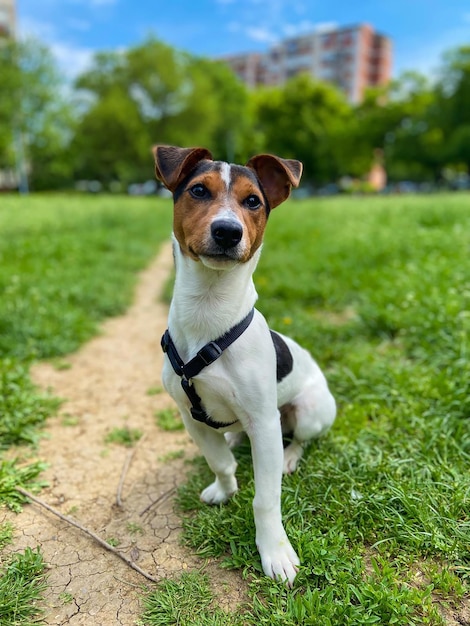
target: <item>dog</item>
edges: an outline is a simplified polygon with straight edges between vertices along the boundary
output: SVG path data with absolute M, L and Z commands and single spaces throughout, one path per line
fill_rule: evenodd
M 156 176 L 174 196 L 173 245 L 176 272 L 167 330 L 162 339 L 162 347 L 166 354 L 162 375 L 164 387 L 177 403 L 186 429 L 201 451 L 215 476 L 215 481 L 202 491 L 200 500 L 211 505 L 225 502 L 237 491 L 236 462 L 230 448 L 244 432 L 251 442 L 255 487 L 253 506 L 257 545 L 264 573 L 291 586 L 298 571 L 299 559 L 284 530 L 280 504 L 282 474 L 295 471 L 307 442 L 327 432 L 336 417 L 336 404 L 322 372 L 309 353 L 288 337 L 270 331 L 263 315 L 254 308 L 257 296 L 252 276 L 260 256 L 264 233 L 270 211 L 287 199 L 293 186 L 298 186 L 303 171 L 300 161 L 264 154 L 255 156 L 244 166 L 214 160 L 207 149 L 158 145 L 153 148 Z M 292 442 L 283 450 L 283 432 L 292 432 Z

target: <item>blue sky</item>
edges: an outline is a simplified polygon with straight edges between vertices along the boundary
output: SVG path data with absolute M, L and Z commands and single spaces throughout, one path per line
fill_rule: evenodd
M 317 0 L 41 0 L 18 0 L 18 30 L 21 35 L 35 35 L 51 47 L 64 70 L 72 76 L 85 69 L 95 51 L 115 48 L 122 49 L 139 43 L 150 33 L 175 47 L 195 54 L 216 57 L 226 54 L 266 49 L 280 39 L 332 25 L 342 26 L 366 22 L 393 39 L 394 53 L 393 75 L 397 75 L 404 70 L 413 69 L 430 74 L 438 67 L 443 52 L 453 47 L 470 43 L 470 0 L 332 0 L 328 2 Z

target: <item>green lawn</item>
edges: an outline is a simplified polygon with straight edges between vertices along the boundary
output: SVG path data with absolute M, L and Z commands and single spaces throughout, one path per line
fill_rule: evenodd
M 210 477 L 203 461 L 196 462 L 190 481 L 179 494 L 187 543 L 203 555 L 220 557 L 225 566 L 240 568 L 248 576 L 250 599 L 231 615 L 219 609 L 210 585 L 217 584 L 196 572 L 166 582 L 146 597 L 142 625 L 289 625 L 444 624 L 443 614 L 469 602 L 470 552 L 470 363 L 469 359 L 470 297 L 470 198 L 467 194 L 415 197 L 335 198 L 290 202 L 273 210 L 256 281 L 260 296 L 259 305 L 273 327 L 296 338 L 310 349 L 326 372 L 339 406 L 338 419 L 326 439 L 312 444 L 295 476 L 284 477 L 283 510 L 286 529 L 303 562 L 293 591 L 262 576 L 254 539 L 252 512 L 253 485 L 249 446 L 238 449 L 240 491 L 227 506 L 209 507 L 200 504 L 198 494 Z M 122 312 L 129 303 L 137 271 L 146 265 L 171 227 L 170 203 L 152 198 L 58 196 L 0 197 L 0 447 L 36 442 L 40 426 L 57 405 L 56 400 L 40 396 L 27 374 L 32 360 L 59 357 L 72 351 L 95 333 L 100 319 Z M 0 528 L 0 608 L 8 605 L 13 587 L 9 578 L 17 572 L 27 593 L 16 606 L 32 607 L 44 581 L 40 554 L 30 551 L 14 562 L 1 562 L 1 549 L 11 536 L 11 528 Z M 17 509 L 22 503 L 14 485 L 32 487 L 40 481 L 40 464 L 25 466 L 4 459 L 0 450 L 0 502 Z M 32 623 L 36 616 L 17 612 L 14 624 Z
M 470 555 L 470 342 L 470 197 L 466 194 L 413 197 L 339 198 L 293 202 L 275 209 L 271 217 L 256 281 L 260 295 L 259 306 L 275 329 L 290 334 L 310 349 L 325 370 L 340 408 L 334 428 L 324 440 L 312 444 L 297 474 L 283 478 L 283 511 L 286 529 L 303 562 L 293 592 L 263 577 L 255 545 L 251 505 L 253 486 L 249 447 L 238 450 L 240 491 L 228 505 L 212 508 L 199 503 L 198 494 L 211 476 L 203 463 L 198 463 L 189 484 L 180 493 L 187 543 L 203 555 L 221 557 L 225 566 L 243 569 L 250 581 L 250 603 L 230 615 L 225 615 L 210 603 L 210 581 L 189 575 L 167 583 L 149 597 L 143 624 L 270 624 L 288 625 L 443 624 L 446 610 L 456 610 L 469 599 Z
M 171 228 L 171 203 L 141 198 L 45 195 L 28 197 L 0 196 L 0 505 L 19 510 L 24 499 L 15 489 L 16 485 L 35 490 L 39 485 L 42 463 L 25 464 L 4 457 L 4 451 L 11 446 L 21 444 L 35 445 L 43 422 L 58 407 L 58 400 L 40 394 L 30 381 L 29 368 L 33 360 L 58 357 L 75 350 L 96 332 L 100 321 L 106 317 L 123 312 L 130 302 L 137 271 L 146 266 Z M 37 623 L 38 606 L 34 601 L 44 584 L 43 563 L 40 553 L 27 551 L 4 563 L 0 553 L 0 625 Z M 11 528 L 0 527 L 0 550 L 11 535 Z
M 133 199 L 118 197 L 60 196 L 2 197 L 0 209 L 0 378 L 0 449 L 19 443 L 34 443 L 37 433 L 35 426 L 41 423 L 56 405 L 54 400 L 42 398 L 35 393 L 27 375 L 32 360 L 59 357 L 75 350 L 96 332 L 98 323 L 106 317 L 122 313 L 131 301 L 137 271 L 145 267 L 171 229 L 171 211 L 169 202 L 159 202 L 154 199 Z

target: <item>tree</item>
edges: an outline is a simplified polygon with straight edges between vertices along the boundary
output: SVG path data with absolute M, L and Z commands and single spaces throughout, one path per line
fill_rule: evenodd
M 337 89 L 325 83 L 315 82 L 305 73 L 291 79 L 282 87 L 261 89 L 255 93 L 256 131 L 262 138 L 265 150 L 276 153 L 284 157 L 300 159 L 304 164 L 304 179 L 317 184 L 335 180 L 341 173 L 341 146 L 339 140 L 351 118 L 351 109 L 344 97 Z
M 242 133 L 246 131 L 246 90 L 230 70 L 220 63 L 179 52 L 151 37 L 140 45 L 121 53 L 101 53 L 96 55 L 92 68 L 77 80 L 76 87 L 92 95 L 91 102 L 80 120 L 74 141 L 76 152 L 76 171 L 79 176 L 107 181 L 117 178 L 127 183 L 146 179 L 154 175 L 150 153 L 151 146 L 156 143 L 208 146 L 219 158 L 232 159 L 242 151 Z
M 444 56 L 444 62 L 441 71 L 441 79 L 437 89 L 436 99 L 439 106 L 439 122 L 446 140 L 447 149 L 446 154 L 448 161 L 456 165 L 462 164 L 470 174 L 470 149 L 469 145 L 470 133 L 470 45 L 447 52 Z
M 189 137 L 192 145 L 201 145 L 209 147 L 216 158 L 231 161 L 246 161 L 252 154 L 248 142 L 251 124 L 248 108 L 248 96 L 246 88 L 226 65 L 220 62 L 199 58 L 193 58 L 188 61 L 187 95 L 184 107 L 174 120 L 175 143 L 185 145 Z
M 359 175 L 370 167 L 374 150 L 379 149 L 384 156 L 388 177 L 393 180 L 409 179 L 418 180 L 435 179 L 439 178 L 442 166 L 444 149 L 442 131 L 436 123 L 435 93 L 427 78 L 416 72 L 406 72 L 386 86 L 368 90 L 362 103 L 356 107 L 354 116 L 345 138 L 345 158 L 352 168 L 352 175 Z
M 0 101 L 0 168 L 14 168 L 19 158 L 23 156 L 29 172 L 30 183 L 33 188 L 41 188 L 63 184 L 68 181 L 70 174 L 70 162 L 67 156 L 66 148 L 71 137 L 73 122 L 73 115 L 62 88 L 63 83 L 52 55 L 45 46 L 32 39 L 19 42 L 10 41 L 0 47 L 0 74 L 2 78 L 2 97 Z
M 114 181 L 129 183 L 133 181 L 151 178 L 153 174 L 152 162 L 150 150 L 150 139 L 143 124 L 136 104 L 118 85 L 110 89 L 90 107 L 79 122 L 75 136 L 72 142 L 72 151 L 74 155 L 74 168 L 76 179 L 96 180 L 108 184 Z
M 391 179 L 438 180 L 443 166 L 444 139 L 436 119 L 436 111 L 434 87 L 430 83 L 426 77 L 416 72 L 405 72 L 399 79 L 393 82 L 390 87 L 390 102 L 389 106 L 393 111 L 393 125 L 386 137 L 385 152 Z

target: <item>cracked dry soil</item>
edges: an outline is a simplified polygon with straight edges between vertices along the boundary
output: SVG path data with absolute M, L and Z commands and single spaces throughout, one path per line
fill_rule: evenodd
M 164 245 L 156 259 L 140 276 L 133 304 L 125 315 L 108 320 L 102 325 L 100 334 L 67 359 L 68 369 L 58 369 L 47 363 L 37 364 L 31 371 L 36 384 L 64 400 L 58 415 L 49 420 L 38 450 L 38 457 L 47 461 L 49 467 L 41 476 L 50 485 L 40 493 L 40 498 L 107 540 L 113 540 L 121 552 L 159 580 L 186 571 L 204 569 L 212 581 L 215 595 L 222 609 L 233 610 L 243 601 L 245 585 L 239 573 L 220 569 L 216 562 L 202 560 L 180 544 L 181 521 L 173 510 L 174 489 L 184 481 L 188 466 L 185 461 L 198 453 L 185 431 L 165 432 L 156 425 L 154 412 L 175 405 L 165 392 L 149 396 L 148 390 L 160 385 L 160 376 L 163 360 L 159 342 L 166 325 L 167 309 L 160 301 L 161 290 L 172 269 L 171 244 Z M 131 626 L 140 618 L 143 587 L 152 588 L 151 583 L 79 530 L 34 504 L 28 504 L 18 516 L 6 511 L 0 512 L 0 519 L 10 519 L 16 528 L 12 551 L 40 545 L 49 567 L 44 623 L 48 625 Z M 110 429 L 126 426 L 140 430 L 144 435 L 130 455 L 129 448 L 104 442 Z M 115 501 L 123 468 L 130 457 L 131 462 L 123 485 L 120 508 Z M 179 453 L 178 457 L 171 460 L 171 453 Z

